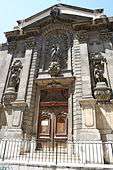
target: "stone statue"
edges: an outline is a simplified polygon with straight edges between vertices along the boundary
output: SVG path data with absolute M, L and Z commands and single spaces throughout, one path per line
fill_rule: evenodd
M 8 85 L 10 87 L 16 87 L 17 84 L 19 84 L 19 80 L 20 72 L 22 68 L 22 64 L 20 60 L 16 60 L 10 68 L 11 72 L 10 70 L 10 77 Z
M 8 85 L 6 90 L 4 94 L 3 101 L 4 101 L 4 105 L 8 107 L 11 107 L 11 102 L 14 102 L 16 99 L 16 93 L 18 90 L 20 79 L 20 73 L 22 68 L 22 64 L 20 60 L 16 60 L 10 68 L 10 75 Z
M 99 69 L 95 69 L 94 72 L 95 82 L 97 85 L 97 82 L 105 82 L 108 87 L 108 83 L 107 80 L 104 76 L 103 74 L 104 74 L 103 70 Z
M 60 53 L 60 48 L 58 44 L 55 45 L 54 43 L 53 46 L 51 50 L 51 61 L 54 62 L 58 62 L 59 61 Z
M 108 83 L 107 80 L 104 76 L 105 68 L 104 69 L 106 61 L 106 60 L 102 55 L 100 52 L 99 54 L 95 54 L 93 58 L 93 64 L 94 72 L 94 76 L 95 84 L 97 84 L 99 82 L 105 82 L 105 83 L 108 87 Z

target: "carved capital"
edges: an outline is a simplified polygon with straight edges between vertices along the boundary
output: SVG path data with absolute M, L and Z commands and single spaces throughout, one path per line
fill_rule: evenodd
M 26 49 L 33 49 L 35 45 L 35 38 L 33 37 L 31 37 L 25 40 L 25 45 Z
M 77 38 L 80 43 L 84 43 L 88 41 L 88 33 L 85 31 L 77 31 L 76 34 L 76 40 Z

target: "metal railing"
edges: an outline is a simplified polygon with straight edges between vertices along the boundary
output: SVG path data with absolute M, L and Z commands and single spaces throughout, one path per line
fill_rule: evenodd
M 105 142 L 104 143 L 98 142 L 99 143 L 89 142 L 53 142 L 55 143 L 48 142 L 44 142 L 21 140 L 1 140 L 0 143 L 0 161 L 4 162 L 4 161 L 20 163 L 30 162 L 33 164 L 44 164 L 57 165 L 64 164 L 69 166 L 73 164 L 112 164 L 113 162 L 113 143 L 109 143 Z

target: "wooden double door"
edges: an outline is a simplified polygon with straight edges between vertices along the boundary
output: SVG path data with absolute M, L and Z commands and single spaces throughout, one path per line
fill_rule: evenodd
M 66 92 L 63 91 L 65 90 L 63 89 L 55 89 L 55 91 L 51 90 L 49 90 L 49 94 L 47 98 L 47 95 L 48 91 L 46 91 L 46 93 L 45 97 L 42 95 L 44 98 L 41 98 L 40 103 L 40 109 L 38 121 L 38 139 L 44 141 L 44 140 L 55 141 L 59 141 L 66 140 L 68 135 L 68 117 L 67 119 L 68 111 L 68 106 L 67 97 L 66 95 L 68 92 L 66 88 Z M 67 93 L 66 94 L 62 97 L 61 97 L 63 93 Z M 60 95 L 57 94 L 60 93 Z M 59 95 L 59 98 L 56 97 L 58 97 Z

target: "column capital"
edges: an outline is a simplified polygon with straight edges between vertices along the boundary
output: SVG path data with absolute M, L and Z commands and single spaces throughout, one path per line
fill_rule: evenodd
M 77 38 L 79 42 L 82 43 L 86 43 L 88 40 L 88 33 L 85 31 L 77 31 L 76 34 L 76 40 Z

